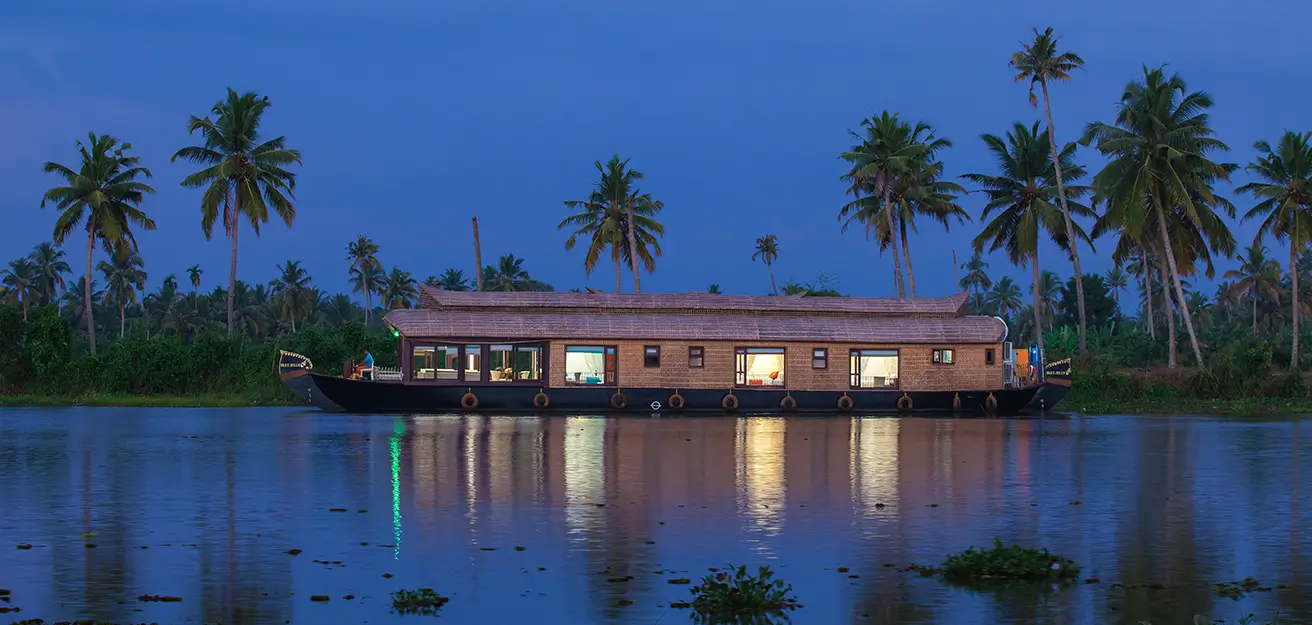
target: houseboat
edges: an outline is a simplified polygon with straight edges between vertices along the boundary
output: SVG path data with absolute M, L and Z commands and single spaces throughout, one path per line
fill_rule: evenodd
M 385 318 L 398 337 L 400 367 L 355 375 L 348 366 L 341 377 L 315 373 L 306 357 L 282 351 L 277 369 L 283 381 L 305 400 L 325 409 L 354 412 L 557 411 L 575 413 L 610 412 L 664 413 L 693 412 L 931 413 L 973 415 L 1012 415 L 1054 407 L 1070 385 L 1069 362 L 1043 372 L 1040 367 L 1017 372 L 1005 322 L 995 317 L 966 315 L 966 294 L 920 299 L 718 295 L 706 293 L 636 294 L 444 291 L 423 286 L 419 308 L 393 310 Z

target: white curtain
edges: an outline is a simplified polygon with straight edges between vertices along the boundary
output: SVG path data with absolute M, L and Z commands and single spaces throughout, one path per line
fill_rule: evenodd
M 585 378 L 590 377 L 601 378 L 604 368 L 604 354 L 600 352 L 567 351 L 565 355 L 565 371 L 567 379 L 573 381 L 576 377 Z

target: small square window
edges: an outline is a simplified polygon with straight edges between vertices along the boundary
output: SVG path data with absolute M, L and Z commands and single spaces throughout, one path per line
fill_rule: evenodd
M 985 361 L 986 365 L 995 365 L 995 349 L 985 349 Z
M 827 348 L 813 348 L 813 358 L 812 363 L 813 369 L 827 369 L 828 352 Z
M 660 350 L 659 346 L 644 346 L 644 366 L 649 367 L 660 367 Z
M 704 365 L 704 348 L 699 346 L 697 347 L 689 347 L 688 359 L 688 366 L 691 368 L 702 368 Z
M 950 349 L 934 349 L 932 352 L 932 362 L 935 364 L 939 364 L 950 365 L 954 363 L 954 350 Z

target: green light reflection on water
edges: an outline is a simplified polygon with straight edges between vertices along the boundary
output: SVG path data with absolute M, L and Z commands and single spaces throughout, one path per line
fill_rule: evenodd
M 400 489 L 400 462 L 402 445 L 401 438 L 405 431 L 405 423 L 401 418 L 397 418 L 394 424 L 394 435 L 389 438 L 389 443 L 391 478 L 392 510 L 394 560 L 399 560 L 399 555 L 403 533 L 402 524 Z

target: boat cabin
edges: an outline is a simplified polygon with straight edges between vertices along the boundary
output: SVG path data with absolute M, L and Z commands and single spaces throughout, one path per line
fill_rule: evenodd
M 390 311 L 385 320 L 398 332 L 403 383 L 414 385 L 489 386 L 526 386 L 543 389 L 577 387 L 809 391 L 904 391 L 987 390 L 1004 388 L 1004 323 L 996 317 L 965 315 L 966 294 L 919 299 L 717 295 L 705 293 L 635 294 L 512 292 L 453 292 L 422 286 L 420 308 Z

